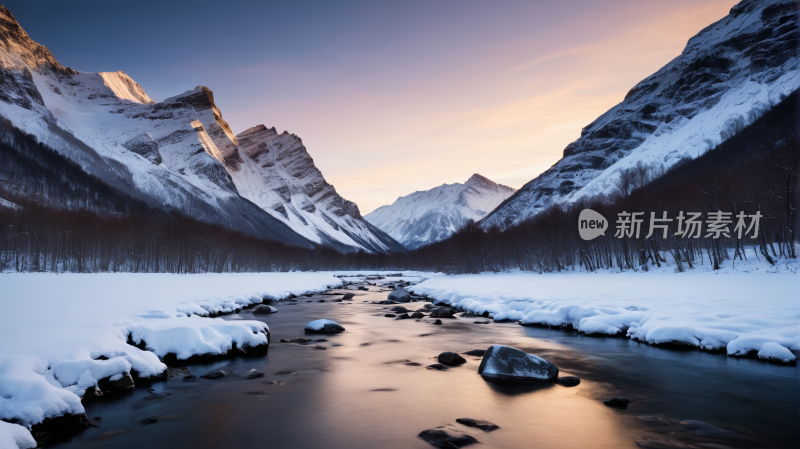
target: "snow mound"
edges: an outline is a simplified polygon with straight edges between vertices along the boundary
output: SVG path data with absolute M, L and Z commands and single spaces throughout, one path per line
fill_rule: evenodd
M 795 355 L 788 349 L 774 342 L 768 342 L 763 345 L 761 350 L 757 353 L 759 358 L 784 362 L 784 363 L 788 363 L 796 361 Z
M 0 421 L 0 449 L 24 449 L 35 448 L 37 444 L 28 429 L 17 424 L 13 424 Z
M 147 348 L 160 358 L 172 353 L 179 359 L 187 359 L 195 355 L 218 355 L 225 354 L 232 349 L 234 342 L 238 348 L 254 347 L 268 343 L 267 334 L 268 328 L 265 323 L 258 321 L 251 321 L 233 322 L 215 318 L 204 318 L 195 316 L 155 321 L 134 327 L 132 334 L 133 341 L 138 344 L 144 341 Z

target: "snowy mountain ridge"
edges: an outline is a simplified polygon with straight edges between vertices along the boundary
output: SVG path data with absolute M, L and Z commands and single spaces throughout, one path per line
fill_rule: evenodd
M 733 7 L 726 17 L 710 25 L 691 38 L 682 53 L 658 71 L 633 87 L 622 102 L 612 108 L 582 130 L 580 138 L 566 147 L 562 159 L 526 185 L 480 222 L 482 227 L 498 226 L 506 228 L 532 217 L 553 205 L 573 202 L 612 192 L 621 171 L 640 163 L 668 168 L 684 158 L 694 158 L 713 148 L 749 124 L 800 87 L 799 57 L 797 47 L 800 36 L 797 17 L 797 2 L 781 0 L 745 0 Z
M 398 199 L 390 205 L 385 205 L 366 215 L 365 219 L 390 235 L 410 250 L 447 238 L 464 225 L 469 220 L 477 221 L 481 219 L 514 193 L 516 189 L 496 183 L 478 174 L 474 174 L 464 183 L 445 184 L 426 191 L 418 191 Z
M 279 135 L 262 125 L 244 132 L 246 151 L 217 108 L 210 88 L 198 86 L 158 103 L 154 102 L 136 82 L 123 72 L 79 72 L 61 65 L 46 48 L 29 37 L 6 8 L 0 6 L 0 115 L 17 127 L 78 164 L 83 170 L 130 195 L 157 207 L 178 209 L 202 221 L 219 224 L 251 234 L 301 246 L 328 245 L 344 250 L 383 252 L 404 249 L 396 241 L 364 220 L 355 204 L 340 197 L 315 166 L 299 138 L 285 132 Z M 262 134 L 250 132 L 258 127 Z

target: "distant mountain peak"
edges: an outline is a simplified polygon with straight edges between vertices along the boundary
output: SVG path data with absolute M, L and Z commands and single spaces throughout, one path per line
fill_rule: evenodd
M 409 249 L 412 249 L 445 239 L 471 219 L 478 221 L 515 192 L 515 189 L 498 184 L 483 176 L 475 173 L 464 183 L 445 184 L 426 191 L 418 191 L 399 198 L 392 205 L 384 205 L 369 213 L 364 218 L 399 241 Z

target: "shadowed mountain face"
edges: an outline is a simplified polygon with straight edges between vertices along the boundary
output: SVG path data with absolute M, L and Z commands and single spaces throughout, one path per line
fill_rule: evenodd
M 419 191 L 400 198 L 392 204 L 381 207 L 365 216 L 367 220 L 393 237 L 409 249 L 417 248 L 446 238 L 470 220 L 478 221 L 515 192 L 513 188 L 498 184 L 478 174 L 474 174 L 463 184 L 447 184 L 425 191 Z
M 638 163 L 667 168 L 686 158 L 694 158 L 715 147 L 754 121 L 800 86 L 798 39 L 797 2 L 778 0 L 745 0 L 732 8 L 728 16 L 708 26 L 691 39 L 682 53 L 661 69 L 632 88 L 624 100 L 583 129 L 579 139 L 567 146 L 562 159 L 552 167 L 528 183 L 481 222 L 481 227 L 498 226 L 506 228 L 533 216 L 552 205 L 579 200 L 612 192 L 620 171 Z
M 199 86 L 158 103 L 153 102 L 139 85 L 123 72 L 79 72 L 61 65 L 45 47 L 31 40 L 7 9 L 0 7 L 0 114 L 14 126 L 76 163 L 85 171 L 106 183 L 154 207 L 179 210 L 202 221 L 219 224 L 254 236 L 274 239 L 289 244 L 310 247 L 323 243 L 344 250 L 363 250 L 374 252 L 402 250 L 402 246 L 362 219 L 355 204 L 341 198 L 325 180 L 296 136 L 268 130 L 262 125 L 235 136 L 214 101 L 213 93 L 207 87 Z M 239 138 L 244 138 L 246 144 L 241 148 Z

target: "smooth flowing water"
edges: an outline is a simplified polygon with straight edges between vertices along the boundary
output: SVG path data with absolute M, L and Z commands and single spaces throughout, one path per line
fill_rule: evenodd
M 416 435 L 422 430 L 450 423 L 469 433 L 489 447 L 516 448 L 634 448 L 644 440 L 653 447 L 794 447 L 800 439 L 800 388 L 797 366 L 781 366 L 698 351 L 662 349 L 621 338 L 586 337 L 574 332 L 525 327 L 512 323 L 475 324 L 476 318 L 445 319 L 443 325 L 433 325 L 433 319 L 399 320 L 383 317 L 391 306 L 371 304 L 386 298 L 386 292 L 370 286 L 371 292 L 358 291 L 353 301 L 333 302 L 339 296 L 318 296 L 273 304 L 280 312 L 272 315 L 239 314 L 246 319 L 261 319 L 270 325 L 273 345 L 267 358 L 239 358 L 188 367 L 195 376 L 220 368 L 235 372 L 218 380 L 174 378 L 137 389 L 129 396 L 87 404 L 87 415 L 103 417 L 102 424 L 54 447 L 176 448 L 247 447 L 258 445 L 273 448 L 431 448 Z M 583 380 L 576 388 L 553 385 L 518 387 L 488 383 L 477 374 L 480 358 L 465 356 L 467 364 L 444 371 L 426 369 L 440 352 L 484 349 L 493 344 L 510 345 L 541 356 L 555 363 L 564 375 L 575 375 Z M 733 437 L 700 437 L 675 424 L 683 420 L 699 420 L 739 433 Z M 303 335 L 304 324 L 318 318 L 333 319 L 348 329 L 338 335 Z M 454 423 L 462 417 L 485 419 L 501 427 L 490 434 Z M 613 397 L 627 398 L 632 402 L 626 411 L 606 407 L 599 400 Z M 633 417 L 644 415 L 656 416 L 673 422 L 665 427 L 646 424 Z M 299 337 L 328 340 L 307 345 L 276 342 Z M 266 377 L 250 380 L 241 378 L 251 367 L 264 372 Z M 160 416 L 156 424 L 142 424 L 143 417 Z M 405 305 L 412 311 L 422 304 Z

